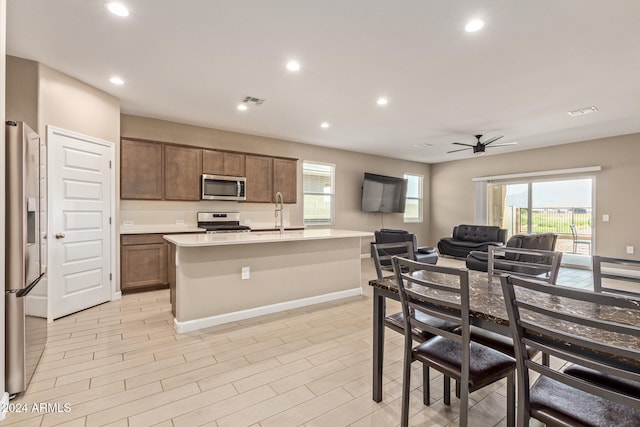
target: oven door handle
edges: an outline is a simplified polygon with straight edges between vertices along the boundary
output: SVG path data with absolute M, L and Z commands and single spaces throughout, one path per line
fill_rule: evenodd
M 26 287 L 16 292 L 16 297 L 20 298 L 25 296 L 31 292 L 35 286 L 36 286 L 46 273 L 42 273 L 42 274 Z

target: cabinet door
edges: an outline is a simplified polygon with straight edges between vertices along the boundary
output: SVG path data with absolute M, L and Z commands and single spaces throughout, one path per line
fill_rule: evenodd
M 224 175 L 234 176 L 245 177 L 245 171 L 246 157 L 244 154 L 236 153 L 224 153 L 223 158 L 223 163 Z
M 202 166 L 202 159 L 201 150 L 196 148 L 180 147 L 165 145 L 165 169 L 164 176 L 165 180 L 164 195 L 164 200 L 201 200 L 200 186 L 200 182 Z
M 121 199 L 139 199 L 162 200 L 163 196 L 163 145 L 158 143 L 136 141 L 121 139 L 121 190 L 120 195 Z
M 284 203 L 296 203 L 297 199 L 297 161 L 288 159 L 279 159 L 275 158 L 273 161 L 273 188 L 274 192 L 281 192 L 283 195 Z
M 224 175 L 224 153 L 222 152 L 210 150 L 202 150 L 202 174 L 220 175 Z
M 272 202 L 274 197 L 272 182 L 273 178 L 273 159 L 269 157 L 246 155 L 246 194 L 248 202 Z
M 154 244 L 121 246 L 121 290 L 162 285 L 167 285 L 167 244 L 163 243 Z
M 210 150 L 203 150 L 202 155 L 202 173 L 207 174 L 233 176 L 245 177 L 245 155 L 240 153 L 232 153 Z

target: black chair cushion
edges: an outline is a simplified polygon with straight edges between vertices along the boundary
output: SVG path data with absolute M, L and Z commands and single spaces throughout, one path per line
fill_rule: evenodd
M 474 342 L 470 342 L 469 390 L 473 391 L 492 383 L 497 379 L 505 376 L 511 371 L 515 369 L 515 360 L 505 354 Z M 414 358 L 433 367 L 441 372 L 446 376 L 459 380 L 461 370 L 462 344 L 440 336 L 436 336 L 413 349 Z
M 471 340 L 475 342 L 506 354 L 514 358 L 515 356 L 514 344 L 512 338 L 474 326 L 470 326 Z M 527 345 L 526 348 L 529 358 L 534 357 L 537 351 Z
M 414 317 L 421 322 L 428 324 L 440 329 L 452 331 L 460 326 L 457 324 L 443 320 L 437 317 L 431 316 L 417 310 Z M 404 335 L 404 317 L 402 311 L 385 317 L 384 321 L 386 326 Z M 430 338 L 434 337 L 434 335 L 426 331 L 421 330 L 417 328 L 413 328 L 412 333 L 416 340 L 420 341 L 424 341 Z
M 552 425 L 571 425 L 633 427 L 640 426 L 640 411 L 582 391 L 544 376 L 540 376 L 533 385 L 530 392 L 530 408 L 533 416 L 544 423 Z
M 614 378 L 602 372 L 578 365 L 574 364 L 564 369 L 564 373 L 585 380 L 585 381 L 600 385 L 611 390 L 617 391 L 640 399 L 640 383 L 630 380 L 623 379 L 618 377 Z

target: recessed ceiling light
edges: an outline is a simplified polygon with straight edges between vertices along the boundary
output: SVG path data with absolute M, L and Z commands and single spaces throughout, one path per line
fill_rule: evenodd
M 246 111 L 248 108 L 246 104 L 240 104 L 237 106 L 237 110 L 244 111 Z
M 378 98 L 377 103 L 378 105 L 383 106 L 388 104 L 388 99 L 384 97 L 380 97 L 382 98 Z
M 433 144 L 427 143 L 421 143 L 419 144 L 414 144 L 414 148 L 429 148 L 433 146 Z
M 293 71 L 293 72 L 301 70 L 300 69 L 300 65 L 297 61 L 293 60 L 292 60 L 287 63 L 286 67 L 289 71 Z
M 330 127 L 330 124 L 326 122 L 322 122 L 320 126 L 323 128 L 325 128 L 325 129 Z
M 124 17 L 130 16 L 129 15 L 129 11 L 125 5 L 121 3 L 117 2 L 109 2 L 105 5 L 111 13 L 117 16 Z
M 466 24 L 465 29 L 468 32 L 474 32 L 479 30 L 484 26 L 484 22 L 481 20 L 476 19 L 470 21 Z
M 568 114 L 573 117 L 584 115 L 596 112 L 599 110 L 594 106 L 588 106 L 590 107 L 585 107 L 575 110 L 569 111 Z
M 114 76 L 109 79 L 109 81 L 112 83 L 118 85 L 122 85 L 124 84 L 124 80 L 121 78 L 117 76 Z

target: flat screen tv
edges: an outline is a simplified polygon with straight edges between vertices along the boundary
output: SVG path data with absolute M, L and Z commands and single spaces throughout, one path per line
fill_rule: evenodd
M 392 177 L 374 174 L 365 172 L 362 190 L 362 202 L 361 207 L 362 211 L 367 212 L 396 213 L 404 213 L 407 189 L 407 180 L 402 178 Z

